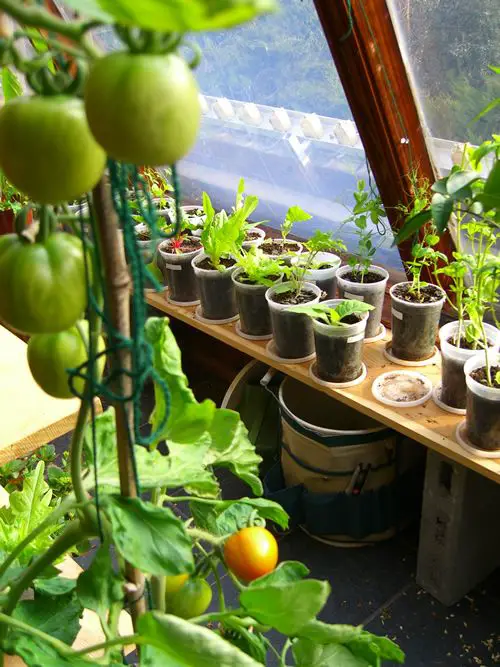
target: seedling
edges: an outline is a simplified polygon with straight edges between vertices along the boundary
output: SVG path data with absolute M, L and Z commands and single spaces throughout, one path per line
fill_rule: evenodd
M 288 236 L 292 229 L 294 224 L 298 222 L 303 222 L 308 220 L 312 218 L 310 214 L 304 211 L 301 207 L 297 206 L 291 206 L 288 210 L 284 220 L 281 226 L 281 233 L 283 241 L 284 242 Z
M 237 265 L 243 269 L 244 275 L 249 283 L 267 286 L 272 286 L 274 282 L 271 277 L 281 276 L 284 271 L 284 265 L 283 261 L 271 257 L 265 254 L 258 247 L 253 247 L 246 251 L 242 249 L 237 258 Z
M 352 222 L 355 226 L 354 231 L 358 238 L 358 243 L 357 250 L 354 255 L 349 258 L 348 263 L 351 268 L 354 275 L 363 283 L 377 249 L 372 240 L 374 231 L 374 227 L 370 227 L 370 222 L 377 230 L 384 227 L 383 219 L 385 216 L 385 211 L 382 204 L 381 198 L 370 189 L 368 191 L 364 180 L 360 179 L 357 183 L 357 190 L 353 193 L 356 203 L 352 211 L 352 215 L 345 220 L 344 223 Z
M 373 310 L 373 306 L 367 303 L 356 300 L 346 300 L 341 302 L 337 306 L 333 307 L 323 304 L 318 304 L 311 306 L 295 306 L 290 309 L 293 312 L 302 313 L 331 326 L 342 328 L 350 325 L 342 320 L 350 315 L 358 315 Z
M 428 283 L 422 281 L 422 271 L 425 266 L 432 266 L 435 272 L 439 260 L 446 261 L 446 256 L 433 248 L 440 240 L 436 234 L 432 232 L 426 234 L 422 242 L 418 242 L 413 245 L 411 250 L 412 260 L 406 264 L 412 275 L 413 279 L 408 292 L 414 296 L 418 302 L 423 301 L 422 288 L 427 286 Z

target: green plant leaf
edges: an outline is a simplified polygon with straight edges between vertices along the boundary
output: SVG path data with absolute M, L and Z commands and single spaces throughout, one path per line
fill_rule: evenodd
M 399 664 L 403 664 L 405 659 L 405 654 L 393 641 L 386 637 L 378 637 L 364 630 L 362 633 L 351 641 L 347 642 L 346 645 L 354 656 L 366 660 L 370 665 L 379 663 L 383 660 L 388 660 Z
M 51 645 L 38 638 L 20 633 L 16 632 L 9 634 L 3 644 L 3 648 L 10 654 L 14 654 L 20 656 L 25 662 L 28 667 L 89 667 L 89 665 L 95 666 L 95 661 L 91 660 L 86 660 L 80 656 L 70 654 L 66 655 L 59 652 Z
M 488 104 L 470 121 L 469 125 L 473 124 L 488 114 L 492 111 L 497 107 L 500 106 L 500 98 L 496 98 Z
M 264 587 L 248 588 L 240 593 L 240 603 L 250 615 L 263 624 L 272 626 L 280 632 L 289 636 L 295 636 L 303 626 L 315 618 L 326 602 L 331 588 L 327 582 L 310 579 L 279 585 L 268 585 Z
M 371 311 L 374 307 L 367 303 L 352 299 L 343 301 L 336 306 L 334 309 L 339 321 L 346 317 L 352 314 L 358 314 Z
M 482 177 L 475 171 L 458 170 L 454 172 L 448 177 L 446 186 L 448 194 L 453 198 L 458 199 L 469 194 L 470 190 L 470 185 Z
M 49 597 L 44 595 L 31 600 L 21 601 L 16 607 L 13 614 L 14 618 L 32 626 L 66 643 L 71 646 L 80 629 L 80 618 L 84 609 L 72 591 L 68 594 Z
M 283 561 L 271 572 L 250 582 L 248 586 L 250 588 L 255 588 L 270 585 L 282 585 L 301 580 L 309 575 L 309 570 L 303 563 L 296 561 Z
M 263 667 L 260 663 L 225 640 L 213 631 L 207 628 L 193 624 L 176 616 L 167 615 L 156 612 L 147 612 L 140 617 L 137 623 L 137 631 L 154 645 L 146 645 L 141 651 L 140 667 L 215 667 Z
M 318 644 L 323 644 L 336 643 L 345 644 L 354 640 L 362 634 L 363 630 L 362 626 L 355 626 L 339 624 L 331 625 L 314 619 L 300 630 L 299 636 L 304 638 L 309 639 Z
M 2 67 L 2 89 L 5 103 L 23 94 L 23 89 L 21 83 L 13 70 L 6 66 Z
M 258 469 L 262 459 L 256 452 L 254 446 L 248 438 L 248 432 L 238 413 L 234 411 L 220 408 L 216 410 L 209 432 L 211 439 L 210 448 L 205 458 L 205 464 L 229 468 L 234 474 L 247 483 L 256 495 L 262 495 L 262 484 L 258 475 Z
M 373 667 L 376 663 L 371 664 L 361 658 L 354 656 L 349 649 L 339 644 L 318 645 L 308 639 L 300 639 L 294 642 L 292 649 L 295 660 L 296 667 Z
M 266 665 L 267 646 L 262 637 L 259 633 L 251 631 L 232 619 L 228 618 L 222 623 L 226 631 L 223 638 L 256 660 L 259 664 Z M 230 632 L 226 632 L 229 628 Z
M 10 506 L 0 508 L 0 554 L 7 554 L 52 513 L 54 507 L 51 507 L 52 491 L 44 479 L 45 464 L 41 460 L 33 471 L 25 476 L 23 484 L 23 488 L 10 494 Z M 43 552 L 51 545 L 53 540 L 52 536 L 59 530 L 60 525 L 56 524 L 48 527 L 27 546 L 14 564 L 27 565 L 33 557 Z
M 288 527 L 288 516 L 284 509 L 276 502 L 262 498 L 243 498 L 233 501 L 221 501 L 215 505 L 199 504 L 195 499 L 191 500 L 190 506 L 197 526 L 216 535 L 222 536 L 231 534 L 248 525 L 248 521 L 256 510 L 260 518 L 273 521 L 284 529 Z
M 154 369 L 168 386 L 170 394 L 170 405 L 169 416 L 166 426 L 157 440 L 169 439 L 179 443 L 191 443 L 199 439 L 209 427 L 213 419 L 216 404 L 209 400 L 198 403 L 188 385 L 188 381 L 182 370 L 180 349 L 170 328 L 168 318 L 148 318 L 145 327 L 146 338 L 153 348 L 153 361 Z M 151 423 L 154 430 L 158 428 L 162 421 L 167 408 L 164 393 L 161 387 L 155 381 L 155 407 L 150 418 Z
M 500 159 L 495 161 L 495 162 L 487 178 L 482 195 L 480 200 L 484 207 L 488 210 L 495 208 L 500 208 Z
M 214 30 L 231 27 L 248 21 L 261 14 L 274 11 L 277 7 L 275 0 L 191 0 L 187 2 L 176 0 L 141 0 L 140 7 L 135 0 L 67 0 L 67 5 L 91 18 L 95 18 L 108 23 L 116 22 L 159 32 L 183 32 Z
M 89 568 L 80 574 L 78 578 L 76 593 L 83 607 L 96 612 L 101 619 L 105 620 L 112 604 L 123 599 L 124 595 L 124 580 L 114 571 L 108 544 L 103 543 L 97 551 Z
M 139 499 L 123 498 L 119 496 L 108 496 L 105 500 L 106 513 L 112 524 L 114 544 L 125 560 L 144 572 L 155 575 L 175 575 L 193 572 L 194 566 L 191 541 L 181 520 L 175 516 L 169 508 L 156 507 Z
M 403 225 L 394 238 L 393 245 L 398 245 L 418 232 L 425 224 L 431 220 L 432 216 L 431 210 L 427 209 L 420 212 L 415 215 L 408 218 Z
M 70 579 L 60 576 L 49 579 L 39 579 L 35 580 L 34 585 L 35 593 L 44 596 L 53 597 L 68 594 L 75 590 L 77 583 L 77 579 Z
M 442 195 L 439 193 L 435 193 L 432 198 L 431 208 L 432 216 L 438 234 L 441 235 L 447 227 L 453 208 L 453 200 L 449 197 Z

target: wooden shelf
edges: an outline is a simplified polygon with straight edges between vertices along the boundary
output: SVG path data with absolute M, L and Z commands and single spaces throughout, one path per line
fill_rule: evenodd
M 404 368 L 389 362 L 383 355 L 383 349 L 390 338 L 390 334 L 383 340 L 365 345 L 363 357 L 368 373 L 367 379 L 360 385 L 342 390 L 320 385 L 309 374 L 309 362 L 293 365 L 281 363 L 270 356 L 266 349 L 266 341 L 251 341 L 237 335 L 234 324 L 214 325 L 203 323 L 195 317 L 195 308 L 174 306 L 167 301 L 165 293 L 146 291 L 145 298 L 147 303 L 170 316 L 182 321 L 215 338 L 280 371 L 329 395 L 422 444 L 459 463 L 495 481 L 500 483 L 500 459 L 483 459 L 472 455 L 462 449 L 455 439 L 455 431 L 457 424 L 464 418 L 441 410 L 430 400 L 421 406 L 403 409 L 395 409 L 380 403 L 373 398 L 371 391 L 372 382 L 380 373 Z M 435 386 L 440 380 L 440 363 L 414 369 L 429 377 Z

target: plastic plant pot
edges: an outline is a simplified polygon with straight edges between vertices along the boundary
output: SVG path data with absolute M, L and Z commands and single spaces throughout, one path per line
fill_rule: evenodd
M 250 336 L 263 337 L 272 334 L 271 322 L 268 302 L 265 295 L 269 288 L 265 285 L 244 283 L 239 280 L 243 272 L 243 268 L 237 268 L 232 274 L 232 279 L 234 284 L 240 319 L 240 328 L 242 333 Z
M 488 451 L 500 451 L 500 388 L 486 386 L 470 376 L 476 371 L 486 366 L 486 359 L 484 351 L 467 360 L 464 366 L 467 387 L 466 410 L 466 437 L 475 448 Z M 488 364 L 493 375 L 500 366 L 500 356 L 498 352 L 488 353 Z
M 466 381 L 464 371 L 464 365 L 467 360 L 477 355 L 479 350 L 474 350 L 457 347 L 450 342 L 458 331 L 459 327 L 459 322 L 452 322 L 441 327 L 439 331 L 442 365 L 442 380 L 440 398 L 441 402 L 450 407 L 465 410 L 466 406 Z M 489 350 L 496 353 L 500 345 L 500 331 L 494 326 L 483 324 L 489 344 Z M 463 324 L 464 328 L 471 323 L 466 320 Z
M 229 320 L 237 315 L 237 306 L 236 297 L 232 275 L 236 267 L 235 265 L 225 268 L 223 272 L 216 269 L 210 269 L 199 267 L 203 262 L 209 258 L 206 254 L 200 253 L 191 260 L 196 279 L 197 287 L 201 305 L 201 311 L 204 318 L 210 320 Z
M 354 270 L 349 266 L 344 266 L 339 268 L 336 272 L 338 297 L 344 299 L 353 299 L 366 302 L 375 308 L 369 312 L 365 333 L 367 339 L 376 337 L 380 332 L 382 311 L 385 295 L 386 286 L 389 275 L 387 271 L 383 268 L 372 264 L 367 271 L 381 277 L 377 282 L 370 282 L 362 283 L 353 281 L 349 279 L 349 275 Z
M 358 315 L 361 319 L 354 323 L 346 326 L 333 326 L 313 318 L 313 325 L 316 355 L 317 375 L 323 380 L 336 383 L 349 382 L 358 378 L 362 373 L 362 359 L 363 343 L 368 316 L 367 312 Z M 333 308 L 346 299 L 330 299 L 322 303 Z
M 400 298 L 395 293 L 398 289 L 412 284 L 408 282 L 395 284 L 390 290 L 392 333 L 391 352 L 395 358 L 408 361 L 421 361 L 434 357 L 435 347 L 435 341 L 437 337 L 441 312 L 446 296 L 443 290 L 436 286 L 431 286 L 441 294 L 441 298 L 437 301 L 425 303 L 410 302 Z
M 263 230 L 258 227 L 254 227 L 249 229 L 246 236 L 250 235 L 250 238 L 248 238 L 243 242 L 242 246 L 244 249 L 248 249 L 253 246 L 258 247 L 264 242 L 266 234 L 264 230 Z
M 140 237 L 137 241 L 138 246 L 140 250 L 143 261 L 146 264 L 150 263 L 153 259 L 157 245 L 160 243 L 161 239 L 159 238 L 154 241 L 151 239 L 140 239 Z M 135 225 L 135 231 L 138 236 L 143 235 L 150 234 L 149 227 L 144 223 L 139 223 Z
M 275 348 L 278 355 L 285 359 L 301 359 L 314 354 L 314 338 L 312 321 L 310 317 L 305 314 L 290 312 L 290 308 L 297 304 L 288 304 L 275 301 L 276 293 L 276 285 L 266 291 L 265 297 L 269 305 Z M 312 305 L 319 302 L 321 294 L 320 289 L 312 283 L 304 282 L 301 293 L 310 293 L 310 299 L 302 301 L 299 305 Z M 292 287 L 292 283 L 282 283 L 282 285 Z
M 317 285 L 324 294 L 324 299 L 331 299 L 335 298 L 337 281 L 336 277 L 337 271 L 341 263 L 341 259 L 333 253 L 321 252 L 315 256 L 315 264 L 324 265 L 324 268 L 312 269 L 306 274 L 305 279 Z
M 196 279 L 192 265 L 193 258 L 200 254 L 202 250 L 201 244 L 196 237 L 188 236 L 186 239 L 199 246 L 197 249 L 187 252 L 168 252 L 168 248 L 172 245 L 172 241 L 168 239 L 160 243 L 158 250 L 161 260 L 161 266 L 169 291 L 169 298 L 172 302 L 182 304 L 193 305 L 199 301 Z
M 303 244 L 297 241 L 286 239 L 284 242 L 282 238 L 276 238 L 274 239 L 268 239 L 263 242 L 260 247 L 264 253 L 273 257 L 273 258 L 282 260 L 286 265 L 290 266 L 295 258 L 303 252 Z M 284 252 L 280 252 L 279 244 L 284 243 Z M 274 249 L 274 253 L 269 251 L 270 247 Z M 286 251 L 287 247 L 293 250 Z

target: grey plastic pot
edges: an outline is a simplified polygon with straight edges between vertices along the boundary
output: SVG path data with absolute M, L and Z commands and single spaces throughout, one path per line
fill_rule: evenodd
M 315 256 L 315 262 L 321 264 L 329 264 L 329 268 L 312 269 L 306 274 L 305 279 L 309 282 L 316 284 L 325 295 L 324 298 L 331 299 L 335 298 L 337 281 L 336 277 L 337 271 L 341 263 L 341 258 L 333 253 L 321 252 Z M 304 258 L 301 255 L 301 260 Z
M 232 279 L 234 284 L 240 319 L 240 328 L 242 333 L 251 336 L 269 336 L 272 332 L 271 321 L 270 317 L 269 306 L 265 295 L 269 288 L 265 285 L 242 283 L 237 279 L 243 272 L 243 268 L 237 268 L 232 274 Z
M 315 319 L 313 321 L 313 326 L 315 343 L 317 376 L 324 381 L 337 383 L 348 382 L 359 378 L 362 373 L 362 359 L 363 343 L 368 316 L 367 312 L 361 314 L 361 321 L 345 326 L 333 326 Z M 324 305 L 335 307 L 346 299 L 331 299 L 323 302 Z
M 375 307 L 369 314 L 367 321 L 365 333 L 365 338 L 372 338 L 378 335 L 380 331 L 382 311 L 385 295 L 386 286 L 389 275 L 387 271 L 383 268 L 375 265 L 371 265 L 368 270 L 380 276 L 380 281 L 373 283 L 361 283 L 353 282 L 345 277 L 353 269 L 349 266 L 344 266 L 339 268 L 336 272 L 338 297 L 342 299 L 353 299 L 363 301 Z
M 253 227 L 250 231 L 256 234 L 255 238 L 244 241 L 242 245 L 243 249 L 248 249 L 252 247 L 256 247 L 260 246 L 264 242 L 266 234 L 264 230 L 263 230 L 258 227 Z
M 169 299 L 176 303 L 182 303 L 188 305 L 193 305 L 199 301 L 197 283 L 192 265 L 192 259 L 202 252 L 202 248 L 186 253 L 170 253 L 165 251 L 171 245 L 171 240 L 165 240 L 159 244 L 158 250 L 161 260 L 161 268 L 169 290 Z M 195 237 L 190 237 L 196 240 L 199 242 Z
M 409 361 L 423 361 L 433 356 L 434 352 L 435 342 L 438 332 L 441 312 L 446 298 L 444 291 L 436 287 L 442 294 L 441 300 L 430 303 L 418 303 L 408 302 L 395 296 L 394 290 L 402 285 L 409 285 L 409 282 L 395 284 L 390 290 L 391 302 L 391 320 L 392 336 L 391 349 L 392 355 L 398 359 Z
M 466 429 L 467 437 L 474 446 L 485 451 L 500 451 L 500 389 L 483 385 L 472 378 L 471 374 L 474 370 L 486 366 L 485 355 L 483 351 L 470 359 L 464 364 L 467 388 L 466 413 Z M 500 353 L 488 353 L 488 362 L 490 366 L 500 366 Z
M 232 274 L 237 266 L 233 266 L 222 271 L 200 268 L 199 265 L 208 256 L 204 253 L 200 253 L 191 260 L 197 284 L 197 289 L 199 296 L 203 318 L 217 320 L 225 320 L 236 316 L 238 312 L 234 284 L 232 278 Z
M 284 359 L 301 359 L 314 354 L 314 338 L 312 321 L 309 316 L 298 313 L 290 312 L 291 305 L 275 302 L 272 297 L 276 292 L 276 285 L 266 291 L 265 297 L 269 305 L 274 342 L 277 354 Z M 306 304 L 300 305 L 313 305 L 319 302 L 321 292 L 319 288 L 312 283 L 304 282 L 302 289 L 311 292 L 312 299 Z M 281 283 L 286 286 L 292 283 Z

